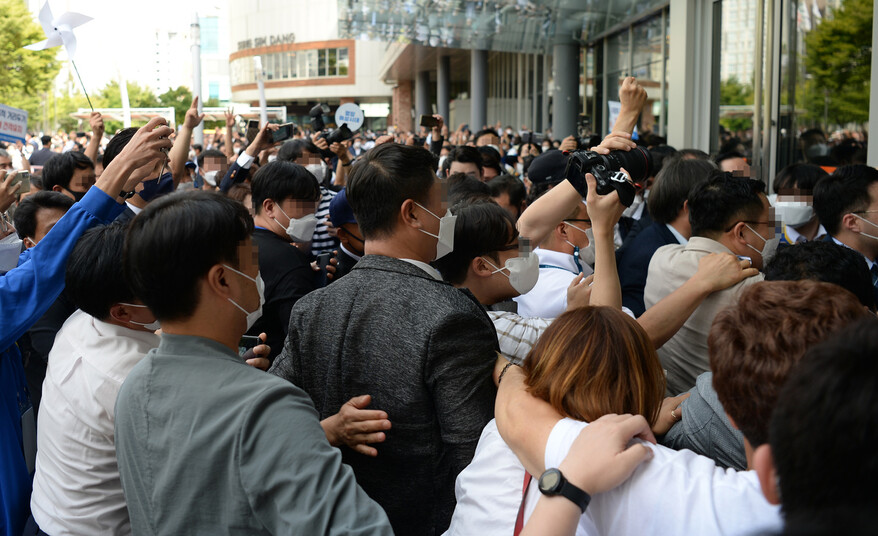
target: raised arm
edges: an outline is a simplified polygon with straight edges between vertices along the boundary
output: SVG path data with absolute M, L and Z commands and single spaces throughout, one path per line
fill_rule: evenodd
M 694 275 L 676 290 L 645 311 L 637 320 L 649 336 L 656 348 L 659 348 L 675 334 L 703 301 L 712 293 L 732 286 L 747 278 L 758 275 L 758 270 L 751 267 L 749 261 L 740 259 L 729 253 L 713 253 L 700 259 L 698 269 Z
M 99 112 L 92 112 L 89 121 L 92 132 L 92 136 L 84 152 L 85 156 L 89 157 L 95 163 L 105 130 L 103 119 Z
M 233 138 L 233 130 L 235 119 L 235 114 L 231 108 L 224 111 L 225 119 L 225 142 L 223 146 L 223 153 L 230 159 L 234 157 Z
M 614 227 L 625 208 L 620 202 L 618 194 L 615 190 L 607 195 L 599 195 L 595 178 L 590 174 L 586 174 L 586 181 L 588 188 L 587 202 L 589 215 L 592 223 L 593 236 L 595 240 L 595 259 L 593 288 L 590 299 L 590 306 L 608 306 L 618 309 L 622 306 L 621 288 L 616 266 L 614 240 Z
M 198 97 L 196 96 L 192 102 L 184 117 L 183 123 L 177 133 L 175 141 L 169 155 L 169 166 L 174 181 L 175 189 L 179 182 L 189 174 L 185 167 L 188 157 L 192 134 L 193 130 L 203 121 L 204 114 L 198 114 Z
M 335 177 L 333 183 L 337 186 L 346 186 L 346 181 L 347 173 L 352 163 L 352 159 L 350 153 L 348 152 L 349 146 L 349 140 L 344 142 L 338 142 L 331 144 L 329 148 L 338 158 Z

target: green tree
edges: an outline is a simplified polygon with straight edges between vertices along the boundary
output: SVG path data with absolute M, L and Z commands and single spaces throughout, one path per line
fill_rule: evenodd
M 192 99 L 192 94 L 190 90 L 184 86 L 180 86 L 175 89 L 170 89 L 158 96 L 159 105 L 163 107 L 173 107 L 175 110 L 175 120 L 177 125 L 181 124 L 186 112 L 191 105 Z
M 752 85 L 739 82 L 736 77 L 732 77 L 720 83 L 720 105 L 754 105 L 754 93 Z M 723 127 L 732 132 L 751 129 L 752 127 L 752 117 L 722 117 L 719 121 Z
M 130 108 L 157 107 L 162 106 L 159 101 L 150 88 L 142 87 L 135 83 L 127 82 L 127 88 Z M 121 94 L 118 81 L 113 80 L 92 97 L 92 101 L 96 107 L 109 108 L 122 108 L 122 103 Z M 122 121 L 105 121 L 106 132 L 111 133 L 123 127 Z
M 45 36 L 40 25 L 36 23 L 23 0 L 0 0 L 0 57 L 2 61 L 0 68 L 0 103 L 29 111 L 29 128 L 33 128 L 43 116 L 41 109 L 45 93 L 52 87 L 52 82 L 61 67 L 56 59 L 57 48 L 40 51 L 24 50 L 23 46 L 43 40 Z
M 873 0 L 844 0 L 839 9 L 833 12 L 832 17 L 825 18 L 810 32 L 805 37 L 805 67 L 809 77 L 802 86 L 800 103 L 807 111 L 806 118 L 814 122 L 822 122 L 825 114 L 828 123 L 839 125 L 847 123 L 864 123 L 869 120 L 869 106 L 872 44 Z

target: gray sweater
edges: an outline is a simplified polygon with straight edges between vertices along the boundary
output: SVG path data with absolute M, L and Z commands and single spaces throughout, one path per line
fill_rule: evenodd
M 287 382 L 248 366 L 232 350 L 210 339 L 164 334 L 158 348 L 151 351 L 129 374 L 116 401 L 116 451 L 134 534 L 392 534 L 386 515 L 356 484 L 352 470 L 342 463 L 340 452 L 329 445 L 306 393 Z

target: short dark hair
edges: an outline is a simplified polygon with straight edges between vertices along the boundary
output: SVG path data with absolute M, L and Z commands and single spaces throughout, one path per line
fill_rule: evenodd
M 491 192 L 491 197 L 498 197 L 504 193 L 508 195 L 510 204 L 516 206 L 520 206 L 526 199 L 527 194 L 525 185 L 520 179 L 508 174 L 503 174 L 494 178 L 487 182 Z
M 810 345 L 820 342 L 850 323 L 869 314 L 852 294 L 827 283 L 804 280 L 760 282 L 750 286 L 742 292 L 738 303 L 719 312 L 715 318 L 708 336 L 708 347 L 713 378 L 712 383 L 720 403 L 754 449 L 768 441 L 770 419 L 780 390 L 787 376 Z
M 469 264 L 474 258 L 485 255 L 490 257 L 497 263 L 499 259 L 497 252 L 502 250 L 518 236 L 514 221 L 508 212 L 491 200 L 479 200 L 470 202 L 465 201 L 452 207 L 452 213 L 456 216 L 454 246 L 453 251 L 433 262 L 445 280 L 453 284 L 461 284 L 465 280 Z
M 824 226 L 830 235 L 835 235 L 840 231 L 842 217 L 847 213 L 866 209 L 870 203 L 869 188 L 873 183 L 878 182 L 878 170 L 865 165 L 840 166 L 830 175 L 818 181 L 813 190 L 813 206 L 819 220 Z
M 412 199 L 422 204 L 427 202 L 427 198 L 434 183 L 437 158 L 429 151 L 423 148 L 392 143 L 385 143 L 370 150 L 354 164 L 348 180 L 347 189 L 348 200 L 353 210 L 361 231 L 366 239 L 372 239 L 390 235 L 394 230 L 401 205 L 406 199 Z
M 121 268 L 124 246 L 127 229 L 123 224 L 113 224 L 88 229 L 77 242 L 68 258 L 65 279 L 65 287 L 74 304 L 84 312 L 100 320 L 105 320 L 110 316 L 110 307 L 119 302 L 131 302 L 135 296 Z
M 452 162 L 471 163 L 476 165 L 481 175 L 483 168 L 483 164 L 481 154 L 477 148 L 463 145 L 461 146 L 456 146 L 450 150 L 443 163 L 442 169 L 446 176 L 448 175 Z
M 707 236 L 711 234 L 728 232 L 729 228 L 742 218 L 753 220 L 759 217 L 764 207 L 760 194 L 764 194 L 765 185 L 762 181 L 734 175 L 714 169 L 706 179 L 694 186 L 688 197 L 689 219 L 693 236 Z
M 204 162 L 206 157 L 220 158 L 224 163 L 227 162 L 227 156 L 219 150 L 214 149 L 210 149 L 201 152 L 197 158 L 197 163 L 200 169 L 204 166 Z
M 306 151 L 319 156 L 321 151 L 310 140 L 294 139 L 286 142 L 278 149 L 277 156 L 277 160 L 292 162 L 296 161 L 303 156 L 303 152 Z
M 683 149 L 678 151 L 681 158 L 694 159 L 710 160 L 710 155 L 702 150 L 691 148 Z
M 719 166 L 722 161 L 729 159 L 735 158 L 739 158 L 746 159 L 745 155 L 738 151 L 734 150 L 731 150 L 726 152 L 722 152 L 717 155 L 714 161 Z
M 28 237 L 33 238 L 36 232 L 37 220 L 37 214 L 40 209 L 60 209 L 65 212 L 73 206 L 74 201 L 67 196 L 59 192 L 51 191 L 41 191 L 30 195 L 20 202 L 14 214 L 13 223 L 19 237 L 22 238 Z
M 820 167 L 812 164 L 802 163 L 794 163 L 782 169 L 775 178 L 773 185 L 774 193 L 779 194 L 782 189 L 797 188 L 808 192 L 812 192 L 817 182 L 829 174 Z
M 848 326 L 821 343 L 809 348 L 790 374 L 780 393 L 770 423 L 770 443 L 782 498 L 782 511 L 787 525 L 815 527 L 819 523 L 826 531 L 819 534 L 859 534 L 874 533 L 874 508 L 878 501 L 878 457 L 873 455 L 878 438 L 878 377 L 878 319 L 866 317 Z M 841 527 L 849 523 L 868 528 L 868 532 L 848 531 Z
M 52 190 L 55 185 L 60 186 L 65 189 L 69 189 L 70 182 L 76 169 L 94 169 L 94 164 L 90 158 L 81 153 L 73 151 L 66 152 L 54 155 L 46 161 L 43 167 L 41 175 L 44 189 L 48 190 Z
M 252 180 L 251 184 L 252 198 L 256 214 L 260 214 L 262 210 L 262 204 L 267 198 L 279 203 L 289 199 L 297 199 L 305 201 L 318 201 L 321 196 L 320 187 L 315 177 L 303 166 L 292 162 L 276 160 L 259 168 Z
M 452 206 L 462 201 L 490 200 L 491 196 L 491 190 L 487 184 L 464 173 L 454 173 L 447 179 L 448 189 L 448 204 Z
M 876 307 L 874 290 L 868 265 L 861 254 L 849 248 L 825 241 L 811 241 L 778 249 L 777 253 L 764 268 L 765 280 L 776 281 L 816 280 L 835 284 L 846 289 L 855 295 L 861 304 L 874 311 Z
M 124 252 L 124 271 L 133 291 L 150 309 L 160 321 L 184 319 L 191 315 L 198 305 L 200 288 L 198 283 L 215 264 L 228 263 L 235 267 L 239 266 L 239 246 L 253 233 L 254 225 L 249 213 L 242 204 L 219 193 L 191 190 L 160 197 L 152 202 L 130 222 Z
M 480 137 L 488 135 L 493 136 L 499 138 L 497 132 L 490 128 L 486 128 L 481 130 L 477 132 L 473 138 L 473 141 L 477 142 Z
M 652 158 L 652 166 L 653 176 L 657 176 L 665 164 L 678 157 L 679 155 L 678 151 L 673 147 L 667 145 L 663 143 L 650 148 L 649 152 Z M 656 138 L 660 138 L 657 135 Z
M 647 202 L 650 216 L 657 222 L 666 224 L 676 219 L 679 213 L 693 188 L 698 184 L 706 180 L 717 167 L 709 160 L 675 158 L 670 161 L 666 161 L 662 169 L 657 175 Z
M 117 132 L 109 141 L 104 152 L 103 161 L 104 168 L 108 167 L 115 158 L 124 148 L 137 131 L 137 127 L 130 127 Z
M 52 140 L 51 136 L 45 135 L 40 137 L 40 139 L 43 146 L 50 145 Z
M 503 172 L 501 165 L 501 155 L 497 150 L 490 146 L 484 146 L 476 148 L 481 157 L 482 165 L 482 169 L 487 168 L 495 169 L 499 174 Z

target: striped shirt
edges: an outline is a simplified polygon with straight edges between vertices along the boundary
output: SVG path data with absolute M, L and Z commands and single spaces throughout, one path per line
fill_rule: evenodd
M 326 222 L 326 217 L 329 213 L 329 206 L 331 201 L 338 193 L 321 186 L 321 198 L 316 213 L 318 221 L 311 243 L 311 248 L 312 254 L 317 255 L 324 252 L 330 252 L 337 249 L 339 245 L 338 239 L 329 235 Z

